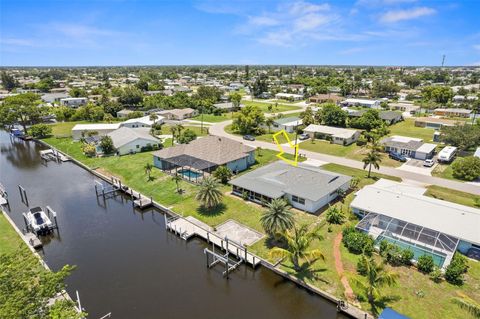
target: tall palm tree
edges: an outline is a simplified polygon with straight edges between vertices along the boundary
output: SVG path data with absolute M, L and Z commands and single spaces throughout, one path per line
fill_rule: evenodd
M 171 134 L 172 132 L 172 147 L 173 145 L 174 144 L 177 131 L 177 128 L 175 126 L 171 126 L 170 129 Z
M 200 189 L 195 198 L 200 201 L 205 208 L 210 209 L 218 205 L 221 201 L 223 195 L 219 188 L 220 186 L 216 179 L 212 176 L 207 176 L 201 181 L 200 185 Z
M 176 189 L 177 193 L 180 193 L 179 184 L 179 183 L 182 179 L 182 178 L 176 171 L 175 175 L 172 176 L 172 180 L 176 183 Z
M 355 279 L 354 280 L 364 291 L 373 310 L 375 311 L 376 308 L 375 303 L 381 296 L 380 292 L 382 287 L 395 285 L 399 276 L 395 273 L 385 269 L 385 263 L 376 263 L 372 258 L 366 259 L 365 268 L 365 273 L 366 281 Z
M 269 134 L 271 131 L 271 127 L 274 123 L 274 122 L 273 118 L 269 117 L 267 119 L 266 117 L 265 124 L 268 128 L 268 129 Z
M 158 119 L 158 115 L 155 113 L 151 113 L 149 117 L 149 118 L 153 123 L 154 125 L 157 119 Z
M 148 181 L 152 180 L 151 179 L 151 172 L 153 168 L 153 165 L 150 163 L 148 163 L 144 166 L 145 174 L 149 175 L 148 176 Z
M 287 243 L 287 248 L 274 247 L 269 254 L 273 258 L 289 258 L 293 265 L 295 270 L 301 270 L 302 266 L 306 265 L 308 267 L 319 259 L 325 260 L 325 257 L 319 249 L 310 249 L 311 243 L 315 240 L 322 240 L 323 238 L 318 231 L 318 227 L 310 231 L 307 225 L 302 225 L 300 226 L 295 226 L 290 230 L 285 231 L 281 236 Z M 306 262 L 301 265 L 300 262 L 304 260 Z
M 267 206 L 267 209 L 262 215 L 260 219 L 262 226 L 266 232 L 270 235 L 274 235 L 279 233 L 283 233 L 290 229 L 294 226 L 294 217 L 292 212 L 289 208 L 287 202 L 282 198 L 272 200 Z
M 380 163 L 382 160 L 381 154 L 376 147 L 372 147 L 370 150 L 362 160 L 364 164 L 363 169 L 366 169 L 367 165 L 369 167 L 368 174 L 368 178 L 372 177 L 371 176 L 371 172 L 372 166 L 376 169 L 378 170 L 380 167 Z

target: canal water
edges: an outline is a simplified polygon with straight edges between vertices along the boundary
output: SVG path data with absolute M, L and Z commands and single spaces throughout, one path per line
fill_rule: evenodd
M 104 202 L 101 198 L 97 200 L 94 188 L 96 178 L 92 174 L 71 162 L 42 164 L 39 154 L 40 146 L 32 142 L 12 141 L 7 133 L 0 131 L 0 181 L 8 190 L 11 207 L 9 214 L 20 228 L 25 228 L 21 213 L 28 209 L 21 201 L 17 185 L 22 185 L 26 190 L 30 207 L 48 205 L 58 213 L 59 233 L 51 238 L 44 239 L 43 258 L 52 269 L 57 270 L 66 264 L 78 266 L 67 281 L 69 293 L 74 296 L 76 290 L 80 293 L 82 304 L 89 314 L 89 318 L 97 318 L 111 311 L 114 319 L 133 318 L 230 318 L 347 318 L 343 315 L 337 314 L 335 305 L 299 287 L 268 270 L 259 266 L 255 272 L 250 267 L 242 266 L 232 274 L 229 280 L 222 278 L 222 267 L 208 269 L 203 251 L 206 244 L 197 238 L 187 242 L 165 230 L 163 215 L 152 209 L 142 213 L 134 210 L 130 201 L 119 196 Z

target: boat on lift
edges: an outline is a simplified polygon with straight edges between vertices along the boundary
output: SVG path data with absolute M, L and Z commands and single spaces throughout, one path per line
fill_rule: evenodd
M 28 229 L 37 235 L 42 235 L 47 234 L 57 227 L 54 225 L 45 211 L 40 207 L 33 207 L 28 212 L 24 214 L 27 226 Z

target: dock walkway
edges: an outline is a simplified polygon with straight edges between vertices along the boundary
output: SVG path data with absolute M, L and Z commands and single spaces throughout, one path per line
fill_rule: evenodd
M 166 218 L 166 228 L 178 234 L 182 239 L 187 240 L 193 236 L 197 236 L 205 239 L 208 243 L 212 243 L 224 250 L 228 250 L 229 252 L 245 262 L 255 267 L 261 263 L 261 258 L 249 252 L 248 251 L 247 247 L 241 245 L 227 238 L 221 238 L 213 231 L 211 227 L 191 216 L 185 217 L 177 216 L 179 217 Z

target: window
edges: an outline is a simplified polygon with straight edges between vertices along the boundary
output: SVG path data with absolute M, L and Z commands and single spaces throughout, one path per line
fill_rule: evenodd
M 138 145 L 136 145 L 137 150 L 139 148 L 141 147 Z
M 292 195 L 292 201 L 298 203 L 302 205 L 305 205 L 305 199 L 303 198 L 297 197 L 299 196 Z

